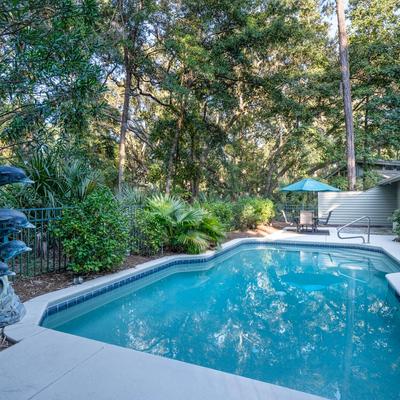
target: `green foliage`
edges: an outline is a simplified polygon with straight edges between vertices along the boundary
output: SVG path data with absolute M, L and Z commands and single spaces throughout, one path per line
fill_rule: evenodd
M 63 219 L 54 228 L 54 232 L 61 240 L 65 254 L 71 259 L 70 268 L 76 273 L 89 273 L 112 269 L 120 264 L 127 255 L 128 245 L 128 222 L 120 208 L 119 204 L 110 190 L 103 188 L 93 192 L 84 200 L 75 204 L 75 207 L 64 210 Z
M 1 43 L 3 51 L 0 66 L 1 81 L 0 86 L 0 114 L 8 117 L 0 119 L 1 138 L 5 138 L 17 148 L 20 153 L 28 154 L 31 149 L 49 143 L 56 136 L 68 146 L 70 151 L 83 152 L 83 144 L 87 141 L 91 122 L 99 118 L 104 90 L 101 82 L 102 74 L 94 55 L 100 48 L 96 35 L 97 24 L 102 19 L 98 2 L 92 0 L 80 2 L 72 0 L 3 0 L 1 6 L 1 16 L 0 27 L 2 32 Z
M 201 203 L 201 206 L 207 210 L 215 217 L 221 222 L 226 230 L 231 230 L 234 225 L 234 218 L 233 207 L 232 202 L 220 201 L 210 201 Z
M 133 225 L 132 228 L 132 238 L 131 249 L 132 253 L 158 254 L 163 248 L 164 244 L 166 241 L 166 236 L 164 227 L 157 215 L 146 209 L 136 208 L 131 216 Z
M 393 213 L 392 220 L 394 224 L 394 232 L 400 239 L 400 208 Z
M 156 253 L 163 247 L 176 251 L 180 251 L 192 253 L 198 253 L 207 249 L 211 245 L 217 245 L 224 236 L 224 231 L 235 229 L 255 228 L 258 224 L 269 223 L 274 215 L 273 203 L 269 199 L 255 198 L 243 198 L 236 202 L 228 202 L 219 200 L 200 202 L 194 205 L 190 205 L 178 197 L 158 194 L 149 198 L 144 209 L 140 209 L 135 217 L 134 230 L 139 233 L 139 237 L 135 242 L 133 248 L 138 253 L 140 245 L 148 248 L 150 253 Z
M 340 189 L 341 190 L 346 191 L 348 187 L 348 183 L 347 178 L 348 177 L 339 175 L 334 177 L 330 180 L 330 184 L 335 187 Z
M 35 183 L 26 187 L 17 185 L 6 187 L 0 193 L 0 200 L 5 204 L 11 207 L 23 208 L 36 207 L 53 207 L 73 204 L 75 202 L 83 200 L 98 187 L 101 180 L 101 176 L 99 172 L 90 168 L 82 160 L 62 158 L 55 153 L 48 150 L 40 150 L 32 153 L 29 159 L 24 163 L 20 163 L 21 168 L 25 170 L 27 174 Z
M 0 201 L 19 207 L 61 205 L 85 198 L 99 181 L 114 189 L 118 173 L 117 167 L 125 87 L 130 106 L 126 137 L 125 182 L 144 188 L 149 182 L 193 203 L 202 194 L 235 200 L 247 196 L 273 197 L 283 181 L 292 182 L 303 176 L 331 176 L 335 169 L 345 164 L 346 145 L 337 48 L 329 33 L 329 24 L 334 23 L 325 13 L 326 7 L 314 0 L 256 1 L 205 0 L 201 3 L 190 0 L 175 2 L 148 0 L 143 1 L 3 0 L 0 6 L 1 55 L 0 72 L 0 156 L 6 163 L 26 164 L 36 184 L 24 191 L 17 187 L 5 189 Z M 371 166 L 375 159 L 397 159 L 400 153 L 399 7 L 398 0 L 349 0 L 347 9 L 355 139 L 357 161 Z M 228 206 L 218 205 L 212 213 L 229 226 Z M 121 203 L 137 204 L 140 193 L 123 193 Z M 358 183 L 358 188 L 372 186 L 376 178 L 371 175 Z M 249 204 L 243 212 L 251 226 L 256 222 Z M 339 177 L 334 185 L 346 190 L 347 179 Z M 36 153 L 49 153 L 41 158 Z M 133 80 L 125 85 L 128 76 Z
M 362 179 L 362 186 L 361 190 L 367 190 L 375 186 L 382 180 L 382 176 L 375 171 L 373 170 L 366 170 L 368 171 L 364 171 L 364 174 L 361 179 Z
M 274 215 L 274 207 L 272 201 L 268 199 L 256 198 L 243 198 L 238 200 L 234 207 L 234 219 L 236 226 L 236 228 L 241 229 L 252 228 L 250 229 L 256 228 L 258 224 L 264 224 L 269 223 L 272 219 Z
M 354 102 L 357 106 L 354 110 L 355 134 L 358 159 L 367 163 L 375 158 L 398 158 L 400 145 L 400 137 L 398 133 L 400 128 L 400 115 L 399 108 L 400 100 L 399 81 L 399 71 L 400 49 L 398 45 L 400 32 L 399 5 L 398 0 L 350 0 L 349 5 L 349 15 L 351 19 L 350 32 L 350 66 L 352 73 L 352 95 Z
M 191 253 L 199 253 L 207 249 L 211 245 L 217 245 L 224 236 L 223 226 L 219 221 L 206 210 L 198 206 L 194 207 L 176 197 L 165 195 L 155 195 L 148 200 L 146 207 L 147 212 L 162 226 L 165 236 L 165 246 L 173 250 L 183 251 Z
M 117 194 L 117 198 L 120 203 L 123 207 L 130 207 L 134 206 L 143 205 L 145 201 L 146 197 L 146 193 L 142 190 L 135 187 L 127 186 L 126 186 L 122 188 L 121 192 Z

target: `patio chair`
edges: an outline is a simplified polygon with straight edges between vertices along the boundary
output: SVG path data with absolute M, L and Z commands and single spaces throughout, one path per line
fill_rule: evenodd
M 333 211 L 332 209 L 331 211 L 329 211 L 327 216 L 325 220 L 321 219 L 322 218 L 317 218 L 316 223 L 317 227 L 319 225 L 324 225 L 324 226 L 328 225 L 330 219 Z
M 304 210 L 300 211 L 300 214 L 297 226 L 297 230 L 299 231 L 304 229 L 308 230 L 308 226 L 309 228 L 310 226 L 312 231 L 315 231 L 315 223 L 313 213 L 312 211 L 307 211 Z
M 291 226 L 292 226 L 294 222 L 293 221 L 289 221 L 289 219 L 288 219 L 285 211 L 283 210 L 281 210 L 281 212 L 283 216 L 285 223 Z

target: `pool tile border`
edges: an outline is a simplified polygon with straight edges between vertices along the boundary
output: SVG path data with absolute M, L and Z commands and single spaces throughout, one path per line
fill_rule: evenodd
M 59 300 L 47 305 L 39 320 L 39 325 L 41 325 L 47 317 L 72 307 L 126 285 L 174 266 L 188 264 L 199 264 L 209 262 L 233 250 L 246 245 L 272 245 L 280 247 L 288 246 L 299 247 L 321 247 L 334 249 L 335 248 L 344 248 L 368 251 L 383 254 L 387 256 L 400 266 L 399 260 L 398 260 L 381 247 L 365 245 L 338 243 L 320 243 L 303 242 L 287 240 L 268 240 L 261 238 L 264 240 L 248 239 L 238 239 L 241 241 L 234 243 L 228 242 L 226 246 L 215 251 L 199 255 L 187 256 L 174 256 L 181 258 L 174 260 L 170 260 L 164 261 L 163 259 L 152 261 L 153 265 L 144 271 L 133 270 L 130 276 L 121 278 L 116 281 L 109 284 L 101 284 L 100 287 L 96 287 L 92 290 L 84 293 L 78 292 L 76 295 L 65 300 Z

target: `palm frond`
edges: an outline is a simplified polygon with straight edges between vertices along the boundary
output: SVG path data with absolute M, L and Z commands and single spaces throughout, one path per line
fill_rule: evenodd
M 191 253 L 195 253 L 196 254 L 201 252 L 207 249 L 209 245 L 209 237 L 204 233 L 197 230 L 191 230 L 184 232 L 177 236 L 176 241 L 177 245 L 180 245 L 186 249 Z

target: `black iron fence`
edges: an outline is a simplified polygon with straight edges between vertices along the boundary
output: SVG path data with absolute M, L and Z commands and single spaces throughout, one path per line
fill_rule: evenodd
M 61 240 L 54 233 L 52 227 L 55 221 L 62 221 L 62 216 L 63 208 L 43 208 L 23 209 L 19 210 L 26 214 L 30 222 L 36 226 L 32 229 L 24 229 L 13 237 L 23 241 L 33 250 L 22 254 L 13 259 L 10 263 L 10 269 L 19 275 L 28 276 L 33 276 L 45 273 L 59 271 L 63 271 L 67 269 L 69 260 L 63 251 Z M 140 205 L 125 207 L 126 214 L 129 220 L 130 232 L 130 248 L 131 252 L 143 255 L 150 255 L 159 254 L 163 252 L 162 248 L 155 253 L 153 248 L 149 247 L 148 242 L 141 232 L 137 223 L 138 215 L 142 208 Z M 300 210 L 310 210 L 317 214 L 317 206 L 314 204 L 302 205 L 285 203 L 287 204 L 276 204 L 276 220 L 284 221 L 285 217 L 290 220 L 299 215 Z
M 54 233 L 52 228 L 55 222 L 62 220 L 63 207 L 56 208 L 43 208 L 21 209 L 35 227 L 31 229 L 24 229 L 20 232 L 14 235 L 13 239 L 23 240 L 32 250 L 15 257 L 10 263 L 10 269 L 18 275 L 27 276 L 34 276 L 46 273 L 66 270 L 68 266 L 69 261 L 63 250 L 61 240 Z M 130 249 L 136 253 L 143 255 L 154 255 L 152 249 L 148 247 L 145 239 L 142 235 L 135 222 L 137 218 L 137 214 L 142 207 L 140 206 L 132 206 L 126 208 L 126 215 L 128 216 L 130 227 Z
M 149 245 L 149 242 L 146 237 L 140 229 L 140 227 L 137 222 L 139 218 L 138 214 L 143 210 L 143 205 L 133 205 L 125 207 L 124 211 L 125 211 L 129 221 L 130 233 L 129 242 L 130 250 L 132 254 L 138 254 L 146 256 L 149 256 L 163 253 L 163 248 L 158 249 L 156 250 Z
M 20 209 L 28 218 L 31 223 L 36 227 L 32 229 L 24 229 L 20 232 L 15 234 L 13 238 L 24 241 L 33 251 L 24 253 L 13 259 L 9 268 L 19 275 L 29 276 L 33 276 L 47 272 L 61 271 L 67 268 L 68 260 L 63 251 L 60 239 L 57 238 L 52 231 L 52 223 L 62 219 L 62 208 L 35 208 L 31 209 Z

